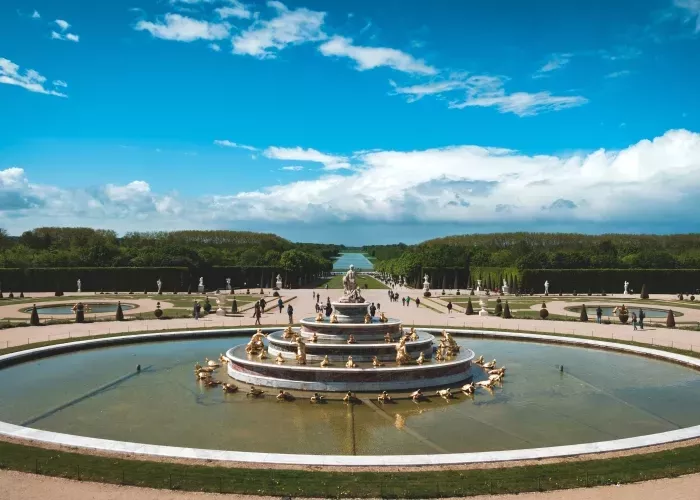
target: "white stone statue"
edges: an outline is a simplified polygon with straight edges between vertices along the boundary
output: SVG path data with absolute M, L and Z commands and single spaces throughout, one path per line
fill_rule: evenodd
M 477 279 L 477 291 L 481 291 L 482 290 L 481 283 L 482 285 L 482 281 L 481 279 Z
M 505 294 L 509 294 L 510 290 L 506 280 L 505 278 L 503 279 L 502 292 Z
M 429 276 L 427 273 L 424 277 L 423 289 L 425 293 L 430 291 L 430 281 Z
M 204 285 L 204 281 L 203 277 L 200 277 L 199 280 L 199 285 L 197 286 L 203 287 Z
M 479 316 L 486 317 L 489 315 L 487 308 L 488 304 L 488 299 L 484 297 L 482 297 L 479 302 L 481 309 L 479 312 Z
M 231 290 L 231 278 L 226 278 L 226 290 Z
M 341 302 L 360 303 L 364 303 L 365 299 L 361 295 L 360 289 L 357 284 L 356 279 L 356 274 L 354 270 L 354 265 L 350 265 L 349 269 L 343 278 L 343 296 L 340 300 Z
M 161 293 L 162 286 L 162 282 L 160 278 L 159 277 L 156 283 L 157 285 L 157 292 L 160 293 Z
M 222 295 L 216 298 L 217 304 L 217 306 L 216 315 L 223 316 L 225 316 L 226 312 L 225 313 L 226 307 L 226 300 L 225 295 Z
M 81 284 L 81 279 L 78 279 L 77 282 L 77 292 L 79 293 L 81 292 L 81 288 L 82 282 Z
M 278 274 L 276 278 L 276 287 L 277 289 L 281 289 L 283 286 L 282 278 L 280 274 Z
M 626 295 L 630 294 L 629 293 L 628 289 L 629 283 L 630 282 L 626 281 L 624 283 L 624 290 L 623 294 Z
M 549 290 L 549 283 L 547 279 L 544 284 L 545 294 L 548 294 Z

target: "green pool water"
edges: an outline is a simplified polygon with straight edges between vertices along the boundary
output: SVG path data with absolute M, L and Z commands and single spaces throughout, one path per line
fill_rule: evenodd
M 34 361 L 0 370 L 0 420 L 21 424 L 31 419 L 33 428 L 109 439 L 175 446 L 248 451 L 324 454 L 411 454 L 482 451 L 564 445 L 615 439 L 666 431 L 700 424 L 700 372 L 666 362 L 618 353 L 536 343 L 462 338 L 457 342 L 508 368 L 505 384 L 491 393 L 481 390 L 472 398 L 462 396 L 448 403 L 436 397 L 419 405 L 403 399 L 392 405 L 367 404 L 348 406 L 337 400 L 324 405 L 310 405 L 307 394 L 299 393 L 295 403 L 279 403 L 273 398 L 249 399 L 243 393 L 224 395 L 220 388 L 207 389 L 194 379 L 193 366 L 249 339 L 239 337 L 139 344 L 77 352 Z M 49 411 L 133 372 L 138 363 L 145 369 L 141 373 L 55 413 L 42 417 Z M 485 378 L 481 368 L 471 369 L 476 379 Z M 222 369 L 216 378 L 230 381 Z M 359 395 L 374 400 L 377 394 Z

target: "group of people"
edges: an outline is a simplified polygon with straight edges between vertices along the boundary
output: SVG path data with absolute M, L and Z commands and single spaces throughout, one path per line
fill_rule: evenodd
M 267 305 L 267 300 L 266 302 L 264 297 L 255 302 L 253 316 L 251 316 L 255 318 L 255 325 L 259 325 L 261 324 L 260 320 L 263 312 L 264 312 Z M 294 310 L 292 305 L 288 303 L 287 309 L 287 313 L 289 317 L 289 323 L 292 324 L 293 322 L 293 314 Z M 277 301 L 277 306 L 281 315 L 284 309 L 284 302 L 280 296 Z

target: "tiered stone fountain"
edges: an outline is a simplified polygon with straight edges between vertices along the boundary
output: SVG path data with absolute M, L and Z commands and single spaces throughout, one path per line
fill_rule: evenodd
M 474 353 L 468 349 L 460 348 L 449 338 L 438 351 L 440 355 L 434 356 L 434 336 L 425 331 L 404 331 L 399 320 L 384 317 L 372 318 L 367 314 L 368 305 L 356 284 L 354 270 L 352 265 L 343 280 L 345 294 L 336 302 L 331 302 L 335 313 L 329 318 L 322 315 L 302 319 L 300 328 L 289 328 L 270 333 L 264 346 L 263 334 L 256 334 L 248 345 L 240 345 L 227 351 L 228 373 L 234 379 L 254 385 L 310 391 L 410 391 L 420 388 L 447 386 L 466 380 Z

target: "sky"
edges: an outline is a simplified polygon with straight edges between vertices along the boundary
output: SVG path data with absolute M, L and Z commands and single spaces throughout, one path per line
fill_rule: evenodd
M 5 0 L 0 3 L 0 226 L 13 235 L 38 226 L 83 226 L 112 229 L 118 232 L 189 229 L 228 229 L 273 232 L 294 241 L 333 242 L 354 245 L 421 241 L 432 237 L 473 232 L 531 231 L 672 233 L 700 230 L 700 0 L 539 0 L 531 3 L 518 0 L 302 0 L 298 1 L 180 0 Z

